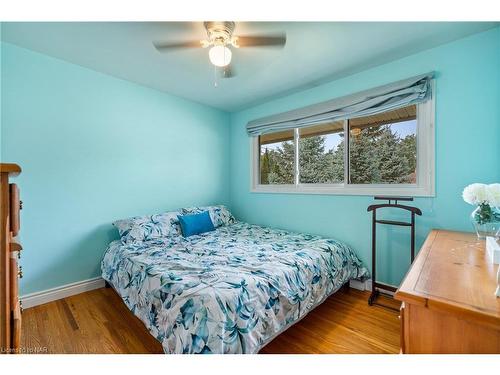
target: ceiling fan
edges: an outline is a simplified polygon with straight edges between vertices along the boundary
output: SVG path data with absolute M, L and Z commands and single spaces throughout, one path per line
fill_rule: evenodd
M 235 22 L 223 21 L 225 22 L 211 22 L 203 22 L 207 33 L 207 39 L 193 41 L 179 42 L 153 42 L 154 47 L 160 52 L 167 52 L 172 50 L 188 48 L 210 48 L 208 53 L 210 62 L 217 68 L 221 68 L 222 78 L 232 78 L 235 74 L 230 65 L 232 56 L 231 48 L 258 47 L 283 47 L 286 43 L 286 34 L 282 33 L 269 35 L 247 36 L 234 36 Z

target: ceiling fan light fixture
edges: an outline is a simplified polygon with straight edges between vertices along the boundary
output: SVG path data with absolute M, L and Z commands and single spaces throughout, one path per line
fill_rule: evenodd
M 232 53 L 230 49 L 223 45 L 216 45 L 212 47 L 211 47 L 209 51 L 209 58 L 212 64 L 219 67 L 223 67 L 229 65 L 231 61 L 232 55 Z

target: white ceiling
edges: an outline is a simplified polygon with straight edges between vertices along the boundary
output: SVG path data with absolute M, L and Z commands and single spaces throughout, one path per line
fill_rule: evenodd
M 475 33 L 494 27 L 497 23 L 450 22 L 436 23 L 407 23 L 271 22 L 238 22 L 234 35 L 262 34 L 283 31 L 287 33 L 287 44 L 283 49 L 263 48 L 244 48 L 233 50 L 233 66 L 238 76 L 229 79 L 219 80 L 218 87 L 214 87 L 214 69 L 208 59 L 208 51 L 203 49 L 184 50 L 160 54 L 152 45 L 152 41 L 180 41 L 204 39 L 206 35 L 202 23 L 178 22 L 72 22 L 68 23 L 2 23 L 2 40 L 117 77 L 141 84 L 228 111 L 236 111 L 264 101 L 354 73 L 378 65 Z

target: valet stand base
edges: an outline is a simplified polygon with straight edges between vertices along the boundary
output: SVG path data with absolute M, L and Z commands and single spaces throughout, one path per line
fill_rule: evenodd
M 392 298 L 394 293 L 396 292 L 397 288 L 383 283 L 373 282 L 372 285 L 372 290 L 368 302 L 369 306 L 376 305 L 381 306 L 395 311 L 399 311 L 399 309 L 390 306 L 377 302 L 377 299 L 380 294 L 382 294 L 387 297 Z M 388 292 L 383 294 L 383 291 Z

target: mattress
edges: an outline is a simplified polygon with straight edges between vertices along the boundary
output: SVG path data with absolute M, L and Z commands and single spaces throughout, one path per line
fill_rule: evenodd
M 101 265 L 103 278 L 112 285 L 127 306 L 145 325 L 151 334 L 162 343 L 165 353 L 256 353 L 273 338 L 303 317 L 317 305 L 351 279 L 365 280 L 369 273 L 349 246 L 333 239 L 258 226 L 240 222 L 231 225 L 219 227 L 215 231 L 189 237 L 175 236 L 142 242 L 124 243 L 114 240 L 107 248 Z

